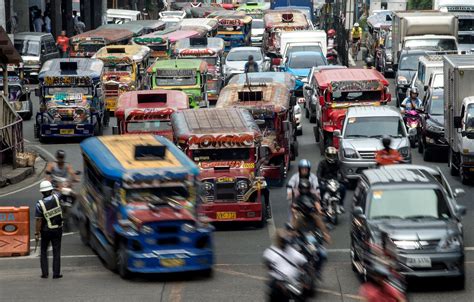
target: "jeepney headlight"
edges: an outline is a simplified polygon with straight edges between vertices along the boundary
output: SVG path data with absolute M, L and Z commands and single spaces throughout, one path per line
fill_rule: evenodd
M 74 114 L 78 116 L 81 116 L 86 114 L 87 113 L 86 109 L 82 108 L 76 108 Z
M 53 117 L 54 117 L 56 116 L 58 111 L 57 108 L 56 108 L 52 107 L 54 108 L 50 108 L 47 110 L 49 115 Z
M 188 233 L 194 232 L 196 231 L 196 227 L 194 225 L 187 223 L 186 223 L 182 225 L 181 228 L 182 231 Z
M 209 194 L 214 188 L 214 184 L 210 182 L 204 182 L 203 185 L 206 192 L 207 193 Z
M 154 232 L 154 231 L 151 227 L 147 226 L 143 226 L 140 230 L 142 234 L 153 234 Z
M 239 193 L 243 193 L 247 191 L 248 189 L 248 185 L 247 181 L 243 180 L 241 180 L 236 183 L 236 187 L 239 192 Z

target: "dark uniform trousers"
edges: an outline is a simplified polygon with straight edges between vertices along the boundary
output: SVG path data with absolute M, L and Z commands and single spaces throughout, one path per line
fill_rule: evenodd
M 53 260 L 53 276 L 60 276 L 60 257 L 61 247 L 62 231 L 62 227 L 57 229 L 43 230 L 41 232 L 41 256 L 40 260 L 41 264 L 42 275 L 47 276 L 48 274 L 48 262 L 47 253 L 48 247 L 50 243 L 52 244 Z

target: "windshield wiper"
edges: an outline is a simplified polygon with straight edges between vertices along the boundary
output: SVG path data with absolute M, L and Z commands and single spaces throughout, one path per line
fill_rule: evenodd
M 372 219 L 402 219 L 402 217 L 394 215 L 379 215 L 381 216 L 376 216 L 370 218 Z
M 373 136 L 369 136 L 369 138 L 380 138 L 384 135 L 371 135 Z
M 409 216 L 405 217 L 405 219 L 409 219 L 413 220 L 420 219 L 439 219 L 439 218 L 434 216 L 428 215 L 411 215 L 413 216 Z
M 365 138 L 369 136 L 365 135 L 351 134 L 353 135 L 347 135 L 346 138 L 355 137 L 360 137 Z

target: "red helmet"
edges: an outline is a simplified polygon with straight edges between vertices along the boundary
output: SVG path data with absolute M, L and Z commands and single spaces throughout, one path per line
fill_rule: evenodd
M 327 33 L 328 37 L 332 37 L 331 38 L 335 36 L 336 35 L 336 31 L 333 29 L 329 29 Z

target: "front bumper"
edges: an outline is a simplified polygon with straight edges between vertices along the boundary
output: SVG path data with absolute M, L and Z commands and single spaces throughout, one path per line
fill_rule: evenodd
M 464 254 L 460 251 L 458 252 L 444 252 L 420 253 L 408 254 L 404 253 L 397 257 L 400 265 L 400 273 L 405 276 L 410 277 L 426 278 L 435 277 L 456 277 L 464 275 Z M 407 259 L 410 257 L 426 257 L 431 259 L 431 267 L 410 267 L 407 263 Z
M 201 205 L 201 209 L 202 213 L 208 217 L 211 222 L 223 221 L 228 222 L 252 222 L 261 221 L 263 213 L 261 203 L 259 202 L 237 202 L 233 201 L 219 200 L 219 202 L 206 203 Z
M 40 137 L 88 137 L 94 135 L 94 125 L 90 124 L 35 124 L 35 127 L 39 127 L 38 132 Z

